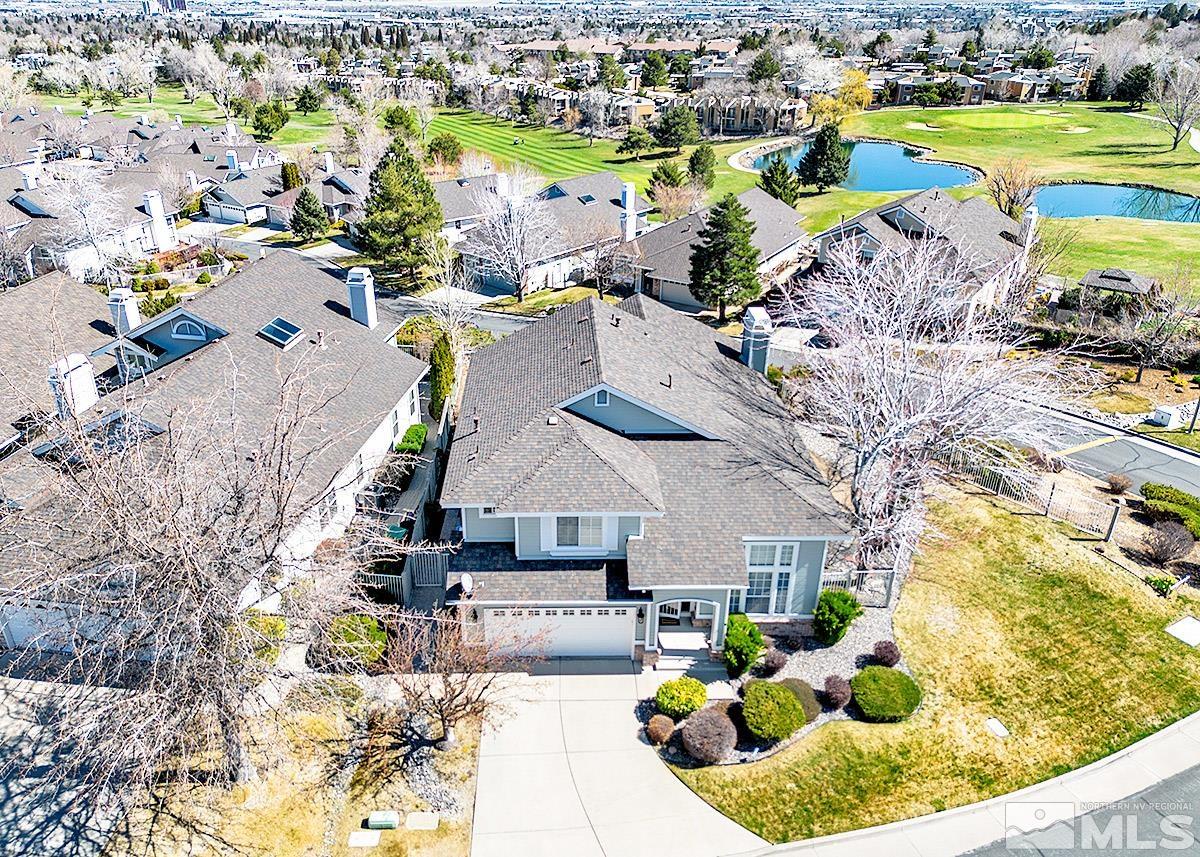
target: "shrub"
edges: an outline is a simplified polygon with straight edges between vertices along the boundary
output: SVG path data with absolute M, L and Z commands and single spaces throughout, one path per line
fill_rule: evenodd
M 743 614 L 731 614 L 728 620 L 725 642 L 724 658 L 729 674 L 734 677 L 740 676 L 757 661 L 764 649 L 764 640 L 761 632 L 751 620 Z
M 1143 513 L 1153 521 L 1173 521 L 1182 524 L 1194 538 L 1200 538 L 1200 511 L 1184 506 L 1157 500 L 1146 500 L 1143 505 Z
M 827 704 L 834 710 L 839 710 L 849 703 L 852 693 L 850 682 L 838 675 L 831 675 L 826 677 L 824 684 L 824 693 Z
M 1132 484 L 1132 480 L 1127 475 L 1118 473 L 1108 474 L 1106 481 L 1109 493 L 1118 496 L 1122 495 L 1129 490 Z
M 764 681 L 756 681 L 746 685 L 743 703 L 743 714 L 748 730 L 757 737 L 772 742 L 779 741 L 789 737 L 805 723 L 805 713 L 796 694 L 780 684 Z
M 423 448 L 427 437 L 428 427 L 423 423 L 418 423 L 409 427 L 395 447 L 395 452 L 414 455 L 419 454 Z
M 1158 565 L 1163 566 L 1187 556 L 1195 546 L 1196 540 L 1185 525 L 1174 521 L 1158 521 L 1143 540 L 1144 548 L 1149 557 Z
M 719 709 L 711 708 L 698 712 L 688 719 L 682 730 L 682 740 L 685 751 L 694 759 L 705 764 L 714 764 L 726 758 L 736 745 L 737 731 L 730 717 Z
M 854 619 L 861 615 L 863 610 L 856 597 L 848 591 L 836 589 L 826 589 L 821 594 L 814 612 L 813 625 L 814 633 L 818 640 L 828 645 L 836 643 L 844 637 Z
M 779 685 L 787 689 L 796 697 L 802 708 L 805 717 L 805 721 L 810 723 L 816 719 L 821 712 L 821 706 L 813 689 L 807 682 L 797 678 L 786 678 L 779 682 Z
M 1159 501 L 1200 511 L 1200 498 L 1175 487 L 1158 483 L 1146 483 L 1141 486 L 1140 492 L 1147 501 Z
M 220 256 L 211 248 L 206 247 L 202 249 L 197 257 L 198 264 L 203 267 L 211 267 L 221 265 Z
M 772 648 L 767 651 L 762 664 L 762 672 L 767 676 L 773 676 L 779 673 L 787 664 L 787 656 L 776 648 Z
M 439 332 L 434 340 L 430 361 L 430 412 L 434 418 L 440 418 L 446 400 L 453 389 L 455 381 L 455 358 L 448 339 L 444 333 Z
M 382 657 L 386 644 L 386 631 L 376 619 L 362 614 L 350 614 L 334 618 L 330 626 L 329 638 L 335 657 L 364 667 L 378 662 Z
M 195 283 L 203 285 L 211 283 L 212 279 L 211 274 L 207 271 L 202 271 L 198 276 Z
M 885 667 L 893 667 L 901 660 L 901 653 L 896 643 L 890 640 L 881 640 L 876 643 L 873 649 L 873 653 L 875 661 Z
M 1174 578 L 1167 576 L 1152 576 L 1145 578 L 1145 581 L 1157 594 L 1163 597 L 1167 597 L 1170 593 L 1176 581 Z
M 922 696 L 920 689 L 908 675 L 896 669 L 879 666 L 868 666 L 852 678 L 850 683 L 854 700 L 866 720 L 873 722 L 898 722 L 910 716 L 920 704 Z
M 655 696 L 655 702 L 660 712 L 677 721 L 685 718 L 703 707 L 707 699 L 707 693 L 704 684 L 698 680 L 689 676 L 683 676 L 666 682 L 659 687 Z
M 675 728 L 675 723 L 671 718 L 663 714 L 655 714 L 651 718 L 646 728 L 646 733 L 648 738 L 653 744 L 662 745 L 668 742 L 672 736 Z
M 249 630 L 256 657 L 267 663 L 275 663 L 280 653 L 280 644 L 284 637 L 286 630 L 286 621 L 284 617 L 255 611 L 251 611 L 245 615 L 245 622 Z

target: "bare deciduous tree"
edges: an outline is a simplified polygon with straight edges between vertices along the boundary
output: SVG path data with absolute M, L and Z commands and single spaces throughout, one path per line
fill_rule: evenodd
M 326 683 L 299 665 L 277 666 L 284 643 L 327 642 L 334 618 L 348 614 L 380 615 L 380 608 L 367 598 L 358 572 L 375 557 L 392 558 L 403 549 L 368 525 L 352 527 L 341 546 L 307 551 L 300 546 L 320 534 L 316 502 L 331 489 L 322 457 L 336 439 L 355 428 L 330 421 L 331 403 L 347 393 L 343 383 L 324 380 L 315 344 L 289 367 L 277 367 L 278 391 L 251 407 L 241 389 L 242 368 L 228 364 L 218 393 L 170 405 L 132 386 L 98 426 L 93 414 L 52 423 L 53 448 L 43 459 L 35 489 L 9 496 L 0 523 L 6 610 L 23 610 L 41 624 L 29 647 L 11 653 L 14 668 L 77 686 L 79 702 L 48 719 L 38 739 L 62 759 L 40 775 L 53 787 L 74 789 L 77 799 L 128 808 L 147 799 L 163 783 L 206 783 L 217 788 L 256 777 L 258 725 L 268 718 L 290 687 L 318 697 Z M 22 776 L 37 760 L 10 754 L 4 757 L 3 774 Z M 37 646 L 61 652 L 53 660 L 38 656 Z
M 0 67 L 0 112 L 7 112 L 25 107 L 31 102 L 31 92 L 26 73 L 15 70 L 9 63 L 2 63 Z
M 603 137 L 607 132 L 611 124 L 612 96 L 604 87 L 596 86 L 588 89 L 580 94 L 578 105 L 581 113 L 582 121 L 586 127 L 589 140 L 589 145 L 593 145 L 597 135 Z
M 604 223 L 594 222 L 577 229 L 568 242 L 573 248 L 579 248 L 585 278 L 593 282 L 601 297 L 623 271 L 627 270 L 633 249 L 622 243 L 622 233 L 615 227 Z
M 1131 304 L 1128 310 L 1122 314 L 1112 335 L 1113 340 L 1130 352 L 1137 365 L 1136 382 L 1141 382 L 1146 367 L 1166 366 L 1195 349 L 1200 335 L 1200 304 L 1187 286 L 1188 277 L 1186 273 L 1180 272 L 1175 283 L 1169 284 L 1161 293 L 1150 300 Z
M 1021 344 L 1007 321 L 988 311 L 971 311 L 969 299 L 976 276 L 964 256 L 951 247 L 929 244 L 918 251 L 863 260 L 850 241 L 836 250 L 824 272 L 801 285 L 784 288 L 782 310 L 796 326 L 821 329 L 832 348 L 813 351 L 808 363 L 811 372 L 794 401 L 807 423 L 837 439 L 840 454 L 833 467 L 847 485 L 853 521 L 860 536 L 858 561 L 869 566 L 914 546 L 923 526 L 927 486 L 949 456 L 959 455 L 974 463 L 984 460 L 1016 467 L 1028 466 L 1018 449 L 1052 450 L 1060 428 L 1039 409 L 1086 393 L 1087 385 L 1052 352 L 1012 361 L 1003 357 Z M 1017 258 L 1002 276 L 1015 277 L 1024 260 Z
M 1023 211 L 1032 201 L 1041 182 L 1040 178 L 1025 161 L 1010 158 L 1002 161 L 988 171 L 984 181 L 985 187 L 997 208 L 1011 218 L 1019 220 Z
M 534 190 L 535 180 L 526 173 L 516 172 L 509 176 L 510 189 L 507 194 L 479 191 L 473 197 L 478 210 L 485 213 L 481 224 L 470 232 L 469 240 L 473 254 L 486 261 L 488 267 L 515 287 L 518 300 L 523 300 L 530 285 L 530 275 L 538 262 L 553 255 L 563 242 L 560 226 L 551 213 L 545 200 Z
M 689 182 L 677 187 L 659 184 L 654 187 L 654 201 L 665 221 L 669 222 L 692 213 L 703 207 L 706 191 L 702 186 Z
M 515 631 L 495 633 L 487 640 L 475 639 L 469 624 L 464 626 L 452 612 L 432 617 L 404 614 L 393 624 L 386 668 L 396 682 L 405 711 L 424 716 L 439 724 L 441 731 L 440 748 L 455 746 L 454 727 L 467 717 L 486 721 L 502 714 L 514 688 L 513 674 L 528 661 L 540 655 L 545 645 L 541 637 L 523 635 Z M 462 605 L 460 613 L 470 614 L 470 605 Z
M 445 333 L 456 363 L 456 378 L 461 373 L 463 362 L 470 350 L 471 340 L 469 332 L 472 327 L 477 301 L 471 300 L 476 287 L 464 274 L 459 256 L 448 242 L 439 235 L 427 235 L 422 239 L 424 256 L 428 260 L 429 278 L 437 287 L 424 299 L 430 314 Z
M 1176 150 L 1180 143 L 1200 120 L 1200 66 L 1193 61 L 1177 60 L 1158 76 L 1155 88 L 1154 99 L 1159 112 L 1172 133 L 1172 151 Z
M 122 266 L 122 251 L 114 247 L 113 235 L 122 229 L 123 216 L 116 192 L 103 182 L 97 170 L 83 165 L 68 165 L 61 163 L 54 167 L 52 182 L 56 214 L 55 239 L 60 250 L 65 251 L 82 245 L 91 248 L 95 252 L 97 266 L 96 273 L 100 281 L 113 286 Z

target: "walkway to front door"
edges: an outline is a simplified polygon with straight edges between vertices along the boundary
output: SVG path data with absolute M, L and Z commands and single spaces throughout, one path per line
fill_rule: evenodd
M 679 676 L 680 672 L 647 670 L 628 660 L 567 660 L 539 664 L 536 674 L 522 680 L 520 699 L 510 717 L 496 729 L 487 728 L 481 742 L 473 831 L 472 857 L 643 857 L 713 857 L 750 851 L 767 843 L 711 808 L 678 780 L 644 741 L 636 712 L 638 701 L 652 696 L 661 682 Z M 703 675 L 713 681 L 722 677 L 720 667 L 711 667 Z

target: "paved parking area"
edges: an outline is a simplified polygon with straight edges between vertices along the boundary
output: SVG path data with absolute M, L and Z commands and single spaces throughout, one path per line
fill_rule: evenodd
M 481 743 L 473 833 L 472 857 L 600 857 L 714 857 L 759 849 L 767 843 L 701 801 L 673 775 L 643 739 L 637 713 L 638 700 L 652 696 L 660 683 L 681 673 L 648 671 L 627 660 L 551 660 L 523 679 L 511 715 L 497 727 L 486 729 Z M 714 680 L 720 677 L 718 669 L 710 671 Z

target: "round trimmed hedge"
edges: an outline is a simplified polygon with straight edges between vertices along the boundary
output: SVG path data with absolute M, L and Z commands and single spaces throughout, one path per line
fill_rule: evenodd
M 686 721 L 682 730 L 682 741 L 685 751 L 697 761 L 708 764 L 714 764 L 721 761 L 729 755 L 736 745 L 737 735 L 736 727 L 728 715 L 718 708 L 714 707 L 697 712 Z
M 909 676 L 896 669 L 879 666 L 867 666 L 850 680 L 854 701 L 868 722 L 897 722 L 908 718 L 920 705 L 922 698 L 921 690 Z
M 663 683 L 656 692 L 655 701 L 659 711 L 676 721 L 682 720 L 702 708 L 707 700 L 707 692 L 704 684 L 695 678 L 688 676 L 682 677 Z
M 806 682 L 797 678 L 786 678 L 778 682 L 781 686 L 789 690 L 797 699 L 803 710 L 806 722 L 811 723 L 820 715 L 822 708 L 814 689 Z
M 754 681 L 745 686 L 742 713 L 748 730 L 758 738 L 769 741 L 778 741 L 788 738 L 806 722 L 805 712 L 795 693 L 781 684 L 767 681 Z
M 646 729 L 647 737 L 653 744 L 660 745 L 667 743 L 670 739 L 674 731 L 675 725 L 674 721 L 669 717 L 663 714 L 656 714 L 651 717 Z

